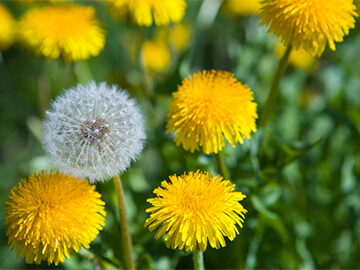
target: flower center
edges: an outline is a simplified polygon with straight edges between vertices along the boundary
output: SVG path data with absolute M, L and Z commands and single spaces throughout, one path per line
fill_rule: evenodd
M 104 139 L 110 132 L 110 127 L 107 121 L 101 118 L 97 117 L 95 119 L 91 119 L 86 121 L 81 125 L 79 138 L 80 136 L 80 141 L 84 144 L 90 145 L 91 146 L 95 144 L 97 145 L 101 143 Z

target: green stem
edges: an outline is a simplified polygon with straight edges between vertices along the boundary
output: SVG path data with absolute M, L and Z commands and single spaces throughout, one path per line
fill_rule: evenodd
M 142 53 L 142 49 L 143 45 L 146 40 L 145 35 L 145 30 L 143 26 L 141 29 L 141 38 L 139 44 L 137 59 L 137 65 L 142 77 L 143 88 L 145 97 L 149 99 L 151 101 L 153 108 L 155 104 L 155 97 L 153 84 L 153 80 L 148 71 L 144 63 L 143 64 Z
M 95 255 L 94 253 L 93 253 L 89 250 L 82 248 L 79 252 L 79 254 L 83 256 L 85 259 L 89 261 L 93 264 L 94 264 L 95 268 L 100 270 L 104 269 L 98 259 Z
M 155 101 L 154 96 L 154 92 L 152 79 L 145 67 L 146 66 L 142 66 L 141 69 L 141 76 L 142 74 L 144 92 L 145 96 L 151 101 L 153 106 L 154 106 Z
M 114 264 L 107 260 L 100 257 L 98 257 L 91 251 L 83 247 L 83 248 L 80 249 L 79 254 L 84 258 L 89 261 L 94 265 L 96 270 L 104 270 L 102 269 L 110 270 L 114 270 L 119 268 Z
M 230 175 L 226 165 L 223 157 L 222 152 L 217 152 L 219 153 L 215 154 L 217 165 L 219 172 L 226 180 L 230 180 Z
M 193 253 L 194 270 L 205 270 L 203 254 L 204 253 L 198 250 L 195 250 Z
M 93 75 L 87 61 L 78 61 L 71 64 L 73 69 L 74 75 L 78 83 L 85 83 L 90 81 L 93 80 Z
M 113 178 L 115 186 L 117 196 L 119 216 L 120 218 L 120 222 L 122 237 L 123 242 L 124 254 L 126 269 L 132 270 L 135 269 L 135 263 L 133 255 L 133 249 L 131 237 L 129 224 L 126 213 L 124 193 L 121 181 L 119 175 L 114 175 Z
M 268 121 L 270 116 L 273 111 L 278 93 L 279 91 L 279 85 L 287 66 L 288 59 L 291 51 L 292 47 L 293 46 L 289 45 L 286 50 L 280 61 L 278 68 L 274 77 L 269 95 L 265 105 L 262 110 L 260 114 L 259 125 L 264 127 Z
M 204 0 L 200 8 L 197 18 L 196 24 L 200 26 L 202 29 L 206 28 L 210 28 L 210 27 L 215 21 L 215 19 L 221 7 L 223 1 L 222 0 L 218 1 L 208 0 Z
M 50 95 L 51 97 L 50 90 L 50 82 L 47 76 L 46 77 L 42 71 L 38 76 L 37 79 L 37 89 L 38 93 L 39 105 L 40 113 L 41 117 L 43 117 L 45 113 L 46 109 L 50 108 L 49 107 L 50 101 Z
M 39 143 L 42 143 L 42 137 L 43 133 L 42 132 L 43 130 L 41 120 L 38 116 L 32 115 L 31 115 L 26 118 L 26 123 L 27 127 L 35 138 L 37 139 Z

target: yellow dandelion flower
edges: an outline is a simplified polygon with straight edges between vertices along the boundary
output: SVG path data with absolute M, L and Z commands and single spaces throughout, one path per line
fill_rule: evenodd
M 201 251 L 206 251 L 208 241 L 210 246 L 217 249 L 226 245 L 224 235 L 232 241 L 239 232 L 236 223 L 241 227 L 245 217 L 244 214 L 248 211 L 238 202 L 243 200 L 246 196 L 239 192 L 234 192 L 235 185 L 219 176 L 215 177 L 208 173 L 198 171 L 178 176 L 174 175 L 169 177 L 170 183 L 164 180 L 159 187 L 153 191 L 158 197 L 146 200 L 153 205 L 145 211 L 151 213 L 149 218 L 146 220 L 145 225 L 151 231 L 160 226 L 154 238 L 159 239 L 163 234 L 167 232 L 165 240 L 168 248 L 190 251 L 200 250 Z
M 355 24 L 354 16 L 358 16 L 352 0 L 344 0 L 340 1 L 336 0 L 262 0 L 262 10 L 260 14 L 262 21 L 262 25 L 269 24 L 268 32 L 281 37 L 286 46 L 292 45 L 296 48 L 302 48 L 310 53 L 314 56 L 320 57 L 328 42 L 330 49 L 335 50 L 335 42 L 342 42 L 344 36 L 349 34 L 349 29 L 354 28 Z
M 19 23 L 19 28 L 20 40 L 37 54 L 48 59 L 55 59 L 61 56 L 65 62 L 69 62 L 87 59 L 93 56 L 97 56 L 104 47 L 105 43 L 105 31 L 100 27 L 100 23 L 96 17 L 94 8 L 88 6 L 68 5 L 62 5 L 58 6 L 51 6 L 40 8 L 30 9 L 21 19 Z
M 177 24 L 172 27 L 171 28 L 169 34 L 169 39 L 170 43 L 174 49 L 176 51 L 180 52 L 187 48 L 187 45 L 188 47 L 191 36 L 191 30 L 189 26 L 185 24 L 181 23 Z
M 224 136 L 234 148 L 237 142 L 243 143 L 244 137 L 251 138 L 251 131 L 256 132 L 256 126 L 255 120 L 257 117 L 257 105 L 254 101 L 253 94 L 247 86 L 236 80 L 231 72 L 210 70 L 196 73 L 190 77 L 185 79 L 179 87 L 177 92 L 173 93 L 173 99 L 167 117 L 166 133 L 171 133 L 175 135 L 174 141 L 177 146 L 182 145 L 184 149 L 193 152 L 201 146 L 205 154 L 218 153 L 225 145 Z
M 297 49 L 292 49 L 290 53 L 290 55 L 288 61 L 291 66 L 302 69 L 306 69 L 312 67 L 316 62 L 316 58 L 312 56 L 312 55 L 301 48 Z M 286 47 L 282 44 L 280 44 L 276 49 L 276 56 L 280 59 L 284 54 L 286 50 Z
M 170 61 L 170 54 L 169 49 L 166 43 L 157 41 L 147 41 L 143 43 L 141 51 L 142 57 L 142 62 L 145 67 L 150 73 L 153 72 L 159 72 L 164 71 L 168 68 Z
M 111 12 L 117 15 L 117 17 L 122 17 L 129 12 L 130 15 L 138 25 L 151 26 L 154 20 L 156 25 L 167 25 L 171 22 L 179 22 L 183 17 L 187 6 L 185 0 L 106 0 L 106 1 Z
M 253 14 L 256 14 L 260 12 L 261 5 L 260 0 L 225 0 L 224 3 L 224 8 L 226 12 L 236 16 L 245 16 Z
M 104 210 L 104 202 L 100 199 L 101 195 L 95 191 L 95 186 L 90 185 L 87 180 L 81 181 L 73 177 L 64 175 L 58 172 L 53 172 L 47 173 L 42 171 L 37 174 L 30 175 L 28 179 L 23 179 L 18 186 L 13 188 L 10 193 L 10 197 L 11 201 L 7 202 L 5 225 L 8 227 L 7 232 L 9 243 L 12 250 L 17 246 L 17 257 L 19 253 L 25 259 L 26 263 L 33 263 L 40 264 L 42 260 L 47 260 L 49 264 L 54 262 L 57 265 L 65 260 L 65 256 L 69 258 L 72 251 L 78 252 L 82 246 L 89 248 L 90 241 L 94 240 L 104 224 L 104 217 L 106 213 Z
M 13 43 L 15 38 L 15 26 L 16 22 L 13 16 L 8 9 L 4 5 L 0 3 L 0 52 L 4 51 L 10 47 Z

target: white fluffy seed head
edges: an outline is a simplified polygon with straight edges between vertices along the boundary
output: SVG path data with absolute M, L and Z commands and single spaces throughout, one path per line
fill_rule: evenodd
M 46 118 L 43 124 L 44 134 L 43 138 L 45 149 L 51 156 L 56 166 L 65 173 L 71 174 L 82 179 L 88 178 L 91 183 L 109 178 L 127 169 L 130 165 L 131 161 L 136 159 L 142 150 L 144 141 L 146 137 L 144 129 L 144 118 L 134 99 L 131 99 L 126 91 L 119 89 L 115 86 L 109 86 L 105 83 L 97 84 L 93 81 L 85 85 L 78 84 L 75 88 L 69 89 L 55 99 L 50 110 L 46 112 Z

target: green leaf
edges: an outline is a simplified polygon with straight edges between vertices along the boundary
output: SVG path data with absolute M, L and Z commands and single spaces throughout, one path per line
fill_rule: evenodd
M 152 258 L 150 254 L 149 253 L 145 253 L 141 255 L 137 262 L 137 266 L 136 268 L 140 270 L 141 269 L 146 269 L 151 270 L 156 269 L 151 266 L 152 264 Z
M 302 157 L 312 149 L 316 146 L 322 142 L 322 138 L 321 138 L 314 142 L 315 143 L 310 143 L 298 142 L 291 145 L 283 145 L 280 150 L 279 158 L 280 162 L 280 168 L 282 168 L 291 163 L 297 160 Z
M 251 201 L 255 209 L 259 212 L 260 216 L 259 219 L 261 220 L 260 223 L 262 222 L 266 224 L 275 230 L 279 235 L 284 243 L 288 244 L 289 242 L 289 236 L 286 228 L 283 222 L 278 214 L 267 209 L 263 202 L 256 195 L 252 195 L 251 197 Z

